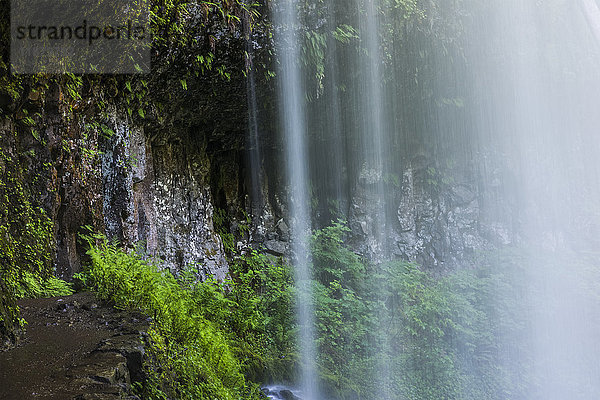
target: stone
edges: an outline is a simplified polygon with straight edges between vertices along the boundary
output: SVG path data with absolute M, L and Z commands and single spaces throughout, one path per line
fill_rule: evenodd
M 280 219 L 275 228 L 279 236 L 280 240 L 285 241 L 289 241 L 290 239 L 290 230 L 288 226 L 284 220 Z
M 457 185 L 450 188 L 449 193 L 450 201 L 453 206 L 466 206 L 473 202 L 476 198 L 476 194 L 473 190 L 473 188 L 463 184 L 464 185 Z
M 115 352 L 125 357 L 127 362 L 127 368 L 132 382 L 142 381 L 144 377 L 143 366 L 143 361 L 145 353 L 145 350 L 139 335 L 124 335 L 105 340 L 97 346 L 96 352 Z
M 281 256 L 285 254 L 287 250 L 287 246 L 285 242 L 274 240 L 267 240 L 264 245 L 267 252 L 276 256 Z
M 95 353 L 83 364 L 70 368 L 67 375 L 75 378 L 84 379 L 89 379 L 102 384 L 115 385 L 121 383 L 129 384 L 130 380 L 129 371 L 127 367 L 127 360 L 123 355 L 116 353 Z
M 282 399 L 287 400 L 302 400 L 301 398 L 295 395 L 294 394 L 292 391 L 286 389 L 279 391 L 279 395 Z

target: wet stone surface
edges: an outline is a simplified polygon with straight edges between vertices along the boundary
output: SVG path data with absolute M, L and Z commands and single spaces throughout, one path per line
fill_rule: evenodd
M 12 400 L 45 399 L 68 400 L 137 398 L 129 394 L 130 383 L 143 379 L 142 362 L 144 354 L 143 337 L 149 323 L 144 316 L 118 311 L 99 301 L 90 293 L 80 293 L 72 296 L 47 299 L 21 300 L 19 304 L 23 318 L 27 321 L 26 332 L 16 348 L 0 353 L 0 399 Z
M 299 391 L 291 389 L 287 387 L 278 385 L 272 385 L 274 386 L 269 386 L 262 388 L 262 392 L 268 398 L 274 400 L 303 400 Z

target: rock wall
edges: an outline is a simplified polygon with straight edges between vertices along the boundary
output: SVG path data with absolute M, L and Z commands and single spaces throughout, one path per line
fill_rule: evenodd
M 402 176 L 402 182 L 398 196 L 396 217 L 392 237 L 394 255 L 430 267 L 470 265 L 479 251 L 510 244 L 514 238 L 515 232 L 499 220 L 494 220 L 485 205 L 485 190 L 480 184 L 480 180 L 473 177 L 473 172 L 468 177 L 461 174 L 451 175 L 443 182 L 443 178 L 428 177 L 432 168 L 416 164 L 410 164 Z
M 254 244 L 275 255 L 289 255 L 290 222 L 286 214 L 287 200 L 281 145 L 273 127 L 264 123 L 261 129 L 260 191 L 253 190 L 245 144 L 246 102 L 237 102 L 235 95 L 227 104 L 232 110 L 228 119 L 218 112 L 211 117 L 210 101 L 194 103 L 192 98 L 202 93 L 193 92 L 180 103 L 188 105 L 167 123 L 141 122 L 130 117 L 116 105 L 112 105 L 102 123 L 103 129 L 86 129 L 86 121 L 99 120 L 100 116 L 70 115 L 55 104 L 61 89 L 56 93 L 30 101 L 44 111 L 38 123 L 43 127 L 39 141 L 23 134 L 18 147 L 24 152 L 34 148 L 37 157 L 31 157 L 29 170 L 41 172 L 42 179 L 30 181 L 40 195 L 39 201 L 54 222 L 56 248 L 55 263 L 58 275 L 68 278 L 81 269 L 85 254 L 78 237 L 84 224 L 131 248 L 136 246 L 150 255 L 162 260 L 165 267 L 178 270 L 192 265 L 203 278 L 212 275 L 223 280 L 227 271 L 226 254 L 220 237 L 216 231 L 214 215 L 218 208 L 226 214 L 223 228 L 235 234 L 236 246 L 241 248 Z M 483 178 L 475 168 L 464 170 L 434 170 L 432 158 L 414 157 L 399 174 L 396 181 L 386 181 L 386 239 L 388 246 L 385 255 L 374 234 L 377 222 L 370 217 L 372 208 L 382 200 L 368 197 L 367 183 L 358 180 L 352 188 L 345 213 L 353 233 L 352 246 L 362 255 L 376 259 L 398 257 L 432 267 L 464 265 L 480 250 L 510 243 L 515 235 L 512 227 L 500 222 L 510 220 L 506 215 L 494 216 L 493 193 L 504 184 L 493 177 Z M 243 80 L 231 83 L 231 92 L 243 87 Z M 3 130 L 16 129 L 14 125 L 4 120 Z M 315 218 L 315 227 L 329 223 Z M 227 90 L 220 98 L 230 96 Z M 257 192 L 261 199 L 253 199 Z
M 216 234 L 213 224 L 214 203 L 210 185 L 211 161 L 206 152 L 206 138 L 203 133 L 195 133 L 192 128 L 185 127 L 180 131 L 166 133 L 156 132 L 151 138 L 142 127 L 128 124 L 126 119 L 113 112 L 110 123 L 115 134 L 107 140 L 106 149 L 102 157 L 102 171 L 104 187 L 104 220 L 108 237 L 116 239 L 130 246 L 138 245 L 151 256 L 161 259 L 166 267 L 176 271 L 192 265 L 204 277 L 211 275 L 223 280 L 228 269 L 220 237 Z
M 104 115 L 65 109 L 61 102 L 61 86 L 53 87 L 42 95 L 28 94 L 26 105 L 41 111 L 37 121 L 39 138 L 25 131 L 19 135 L 20 143 L 10 145 L 19 150 L 31 173 L 30 186 L 40 196 L 36 200 L 45 208 L 54 224 L 55 250 L 54 262 L 58 276 L 71 277 L 85 261 L 84 247 L 77 237 L 86 225 L 131 248 L 136 247 L 163 261 L 165 267 L 176 270 L 191 266 L 203 277 L 211 275 L 223 280 L 227 271 L 226 253 L 215 223 L 215 211 L 223 209 L 219 229 L 234 233 L 236 247 L 259 246 L 271 254 L 289 256 L 290 232 L 281 138 L 276 133 L 272 87 L 263 82 L 260 86 L 260 175 L 259 190 L 253 190 L 257 174 L 251 174 L 246 137 L 247 115 L 243 78 L 236 78 L 227 83 L 217 82 L 222 91 L 215 95 L 203 79 L 188 83 L 189 90 L 178 94 L 178 101 L 163 113 L 169 116 L 166 122 L 131 118 L 118 103 L 111 104 Z M 471 166 L 461 169 L 440 169 L 433 157 L 414 156 L 393 179 L 386 179 L 385 251 L 374 234 L 379 222 L 372 218 L 372 209 L 383 200 L 370 197 L 367 180 L 355 179 L 346 200 L 340 202 L 352 231 L 351 245 L 363 256 L 375 259 L 398 257 L 432 267 L 467 265 L 479 250 L 510 243 L 515 237 L 515 228 L 505 223 L 511 220 L 510 207 L 495 215 L 500 208 L 494 202 L 506 180 Z M 21 129 L 17 120 L 3 119 L 2 132 Z M 328 224 L 316 211 L 314 228 Z M 503 169 L 488 167 L 492 171 Z
M 231 206 L 236 206 L 241 177 L 222 171 L 239 171 L 238 150 L 228 153 L 225 146 L 221 147 L 218 156 L 207 150 L 207 146 L 220 147 L 211 142 L 210 132 L 191 125 L 156 126 L 152 129 L 133 120 L 115 106 L 108 112 L 108 118 L 98 115 L 86 115 L 61 109 L 50 93 L 36 100 L 40 113 L 36 121 L 39 134 L 36 139 L 26 129 L 19 133 L 16 142 L 3 143 L 3 147 L 20 156 L 28 171 L 26 180 L 35 204 L 43 207 L 54 224 L 54 264 L 58 275 L 67 278 L 78 272 L 85 261 L 85 249 L 78 236 L 87 231 L 86 225 L 131 248 L 138 246 L 149 254 L 163 260 L 165 267 L 177 270 L 193 264 L 202 276 L 213 275 L 221 279 L 225 277 L 227 265 L 220 237 L 216 234 L 213 224 L 215 197 L 227 197 Z M 20 129 L 19 122 L 6 118 L 3 122 L 0 132 L 3 138 L 11 137 L 10 132 Z M 100 122 L 103 128 L 87 126 L 90 121 Z M 243 124 L 237 132 L 230 132 L 231 136 L 243 135 Z M 213 178 L 222 175 L 218 181 Z
M 354 248 L 365 257 L 378 261 L 389 259 L 401 259 L 417 263 L 425 267 L 442 270 L 446 268 L 467 267 L 474 263 L 479 252 L 511 244 L 518 238 L 518 232 L 515 226 L 507 224 L 511 208 L 506 204 L 498 203 L 494 195 L 505 183 L 502 178 L 484 179 L 481 170 L 472 166 L 460 169 L 441 169 L 434 159 L 421 155 L 414 157 L 404 165 L 403 170 L 394 175 L 397 179 L 388 179 L 384 182 L 369 182 L 359 179 L 352 192 L 348 213 L 348 221 L 353 233 L 352 243 Z M 384 187 L 385 201 L 373 193 L 369 185 L 380 184 Z M 378 213 L 384 214 L 381 218 Z

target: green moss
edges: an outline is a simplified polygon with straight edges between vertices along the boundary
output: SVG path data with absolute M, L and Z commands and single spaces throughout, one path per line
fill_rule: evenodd
M 18 308 L 15 303 L 14 298 L 8 291 L 4 283 L 0 279 L 0 350 L 14 342 L 19 328 L 19 319 Z
M 26 187 L 26 179 L 21 166 L 16 158 L 7 154 L 0 148 L 0 283 L 0 337 L 3 341 L 7 339 L 14 340 L 17 328 L 21 325 L 15 299 L 23 289 L 26 281 L 35 281 L 42 282 L 47 280 L 51 273 L 51 252 L 52 224 L 44 210 L 34 205 L 31 194 Z

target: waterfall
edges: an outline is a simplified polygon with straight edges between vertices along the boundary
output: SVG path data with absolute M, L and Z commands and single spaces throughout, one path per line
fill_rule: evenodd
M 517 199 L 518 221 L 523 242 L 529 249 L 529 256 L 525 258 L 528 289 L 527 302 L 522 305 L 524 313 L 531 315 L 527 340 L 531 345 L 532 371 L 538 380 L 530 389 L 528 398 L 550 400 L 599 398 L 600 394 L 600 349 L 593 343 L 598 331 L 598 304 L 592 300 L 585 282 L 590 275 L 588 259 L 593 259 L 599 242 L 594 236 L 600 221 L 596 205 L 600 203 L 599 161 L 600 157 L 599 120 L 596 108 L 599 101 L 598 53 L 594 36 L 598 34 L 597 5 L 592 1 L 582 1 L 583 14 L 575 6 L 517 0 L 496 3 L 471 39 L 473 46 L 489 45 L 484 54 L 477 54 L 478 63 L 471 72 L 478 77 L 486 77 L 486 85 L 479 94 L 484 100 L 476 108 L 489 107 L 493 119 L 481 122 L 480 126 L 488 132 L 479 141 L 488 149 L 494 149 L 509 162 L 515 180 L 511 188 L 506 187 L 500 202 L 510 198 Z
M 586 17 L 592 31 L 595 36 L 597 41 L 600 43 L 600 9 L 597 3 L 593 0 L 581 0 L 580 4 Z
M 375 259 L 386 260 L 387 254 L 386 227 L 388 223 L 385 211 L 385 202 L 386 196 L 384 181 L 386 172 L 385 163 L 387 156 L 384 150 L 388 141 L 386 127 L 387 117 L 385 110 L 383 88 L 383 59 L 381 54 L 380 23 L 378 16 L 379 0 L 356 0 L 356 9 L 363 11 L 359 15 L 358 26 L 361 39 L 360 46 L 365 55 L 358 58 L 359 63 L 358 68 L 363 79 L 358 84 L 362 94 L 357 110 L 358 114 L 355 118 L 359 121 L 360 159 L 364 161 L 360 170 L 359 183 L 364 189 L 364 204 L 369 204 L 367 218 L 369 249 Z M 380 399 L 392 399 L 390 388 L 392 377 L 388 331 L 384 323 L 389 317 L 386 307 L 386 298 L 381 294 L 377 299 L 381 305 L 377 310 L 376 317 L 382 323 L 377 328 L 377 343 L 372 350 L 376 363 L 373 373 L 374 380 L 377 384 Z
M 356 22 L 361 38 L 360 48 L 366 55 L 352 61 L 361 78 L 349 89 L 360 95 L 352 109 L 342 108 L 337 68 L 345 59 L 338 53 L 335 39 L 326 40 L 323 58 L 323 72 L 327 78 L 323 87 L 320 81 L 312 95 L 319 108 L 313 108 L 305 103 L 309 88 L 303 81 L 299 63 L 304 30 L 308 24 L 317 25 L 322 23 L 317 17 L 300 27 L 295 2 L 281 1 L 274 14 L 279 29 L 276 36 L 279 61 L 280 111 L 286 145 L 286 161 L 289 186 L 291 190 L 290 212 L 293 222 L 295 271 L 299 288 L 298 305 L 298 316 L 300 327 L 300 345 L 302 356 L 302 389 L 307 399 L 319 399 L 316 368 L 316 354 L 310 289 L 303 284 L 311 278 L 309 269 L 310 257 L 307 250 L 311 216 L 309 206 L 311 202 L 308 192 L 309 165 L 313 160 L 315 165 L 313 177 L 321 215 L 332 220 L 353 213 L 348 210 L 350 200 L 345 183 L 349 169 L 356 169 L 361 190 L 357 201 L 368 208 L 365 220 L 368 253 L 380 259 L 385 258 L 386 239 L 385 192 L 383 183 L 386 139 L 383 85 L 383 59 L 380 53 L 378 2 L 373 0 L 357 1 L 354 8 L 361 11 Z M 373 376 L 381 391 L 380 398 L 392 398 L 387 388 L 392 378 L 389 364 L 386 331 L 382 326 L 372 350 L 377 363 Z M 332 1 L 324 5 L 328 30 L 336 30 L 336 2 Z M 308 142 L 307 122 L 305 118 L 309 119 L 308 124 L 316 133 L 316 145 L 310 146 Z M 347 153 L 346 143 L 353 135 L 358 152 Z M 352 125 L 343 119 L 356 121 L 349 134 L 343 131 L 345 125 Z M 378 319 L 386 319 L 385 310 L 380 309 Z M 314 154 L 307 154 L 307 148 L 313 149 Z M 354 155 L 358 160 L 351 160 Z
M 593 341 L 600 331 L 600 306 L 592 293 L 600 239 L 600 141 L 598 137 L 600 93 L 599 12 L 594 0 L 579 0 L 580 7 L 571 7 L 563 1 L 488 0 L 481 2 L 389 2 L 382 0 L 343 0 L 307 1 L 280 0 L 273 4 L 281 128 L 284 144 L 294 267 L 296 274 L 302 397 L 311 400 L 322 400 L 326 385 L 319 387 L 319 374 L 335 373 L 322 356 L 328 344 L 314 335 L 328 331 L 314 310 L 309 233 L 342 218 L 348 221 L 347 243 L 364 267 L 362 280 L 397 280 L 375 290 L 367 284 L 344 287 L 344 270 L 319 282 L 325 290 L 333 283 L 362 301 L 368 321 L 368 343 L 357 347 L 356 370 L 370 379 L 367 397 L 388 400 L 426 396 L 430 385 L 448 398 L 476 398 L 485 392 L 490 398 L 565 399 L 592 399 L 600 396 L 600 351 Z M 479 256 L 517 248 L 527 254 L 510 258 L 516 272 L 500 263 L 487 272 Z M 524 291 L 490 288 L 497 276 L 526 283 Z M 525 321 L 504 315 L 511 301 L 518 301 Z M 416 275 L 413 269 L 386 270 L 393 262 L 419 264 Z M 490 383 L 489 371 L 499 370 L 511 377 Z M 453 314 L 455 307 L 464 307 L 469 316 Z M 413 315 L 404 308 L 423 304 Z M 353 335 L 345 331 L 339 348 Z M 401 279 L 424 279 L 428 282 L 405 282 Z M 461 272 L 477 270 L 470 279 Z M 434 365 L 435 372 L 416 364 Z M 489 330 L 479 338 L 475 330 Z
M 364 10 L 364 15 L 360 15 L 358 23 L 361 40 L 361 48 L 365 53 L 363 57 L 359 57 L 359 71 L 364 78 L 358 83 L 362 95 L 359 103 L 357 120 L 360 121 L 359 130 L 361 159 L 364 161 L 360 171 L 359 181 L 366 189 L 365 199 L 373 203 L 369 229 L 372 234 L 371 252 L 382 256 L 385 252 L 385 229 L 386 223 L 384 203 L 385 198 L 383 182 L 384 176 L 384 161 L 386 157 L 384 153 L 386 132 L 385 127 L 384 103 L 382 87 L 383 83 L 383 62 L 380 52 L 379 22 L 377 16 L 379 3 L 375 0 L 357 1 L 356 5 L 358 10 Z
M 263 206 L 262 191 L 262 175 L 261 152 L 259 138 L 259 131 L 258 110 L 256 86 L 256 77 L 255 66 L 253 65 L 254 53 L 254 41 L 251 28 L 252 24 L 250 20 L 251 16 L 249 12 L 246 12 L 244 23 L 244 31 L 246 46 L 246 84 L 248 115 L 248 125 L 246 139 L 248 162 L 248 170 L 250 174 L 251 198 L 251 209 L 254 217 L 252 221 L 257 221 L 261 215 Z
M 304 400 L 319 400 L 316 366 L 316 354 L 314 328 L 314 311 L 312 305 L 310 259 L 308 244 L 311 226 L 310 199 L 308 184 L 308 170 L 306 150 L 306 135 L 304 99 L 305 97 L 299 62 L 301 58 L 301 45 L 300 41 L 302 32 L 300 28 L 295 0 L 283 0 L 275 6 L 274 19 L 280 28 L 276 33 L 279 68 L 278 72 L 280 91 L 279 95 L 281 124 L 285 142 L 285 155 L 286 169 L 290 191 L 289 199 L 292 235 L 292 247 L 294 263 L 295 279 L 297 287 L 297 317 L 299 325 L 299 342 L 301 354 L 301 384 Z
M 323 107 L 313 110 L 315 117 L 321 122 L 321 128 L 317 130 L 317 144 L 313 150 L 316 154 L 315 161 L 315 168 L 321 176 L 315 176 L 317 194 L 321 198 L 329 200 L 319 206 L 319 213 L 326 219 L 334 219 L 346 216 L 347 198 L 346 180 L 343 173 L 346 161 L 344 126 L 338 76 L 340 65 L 337 42 L 331 37 L 326 40 L 326 51 L 324 55 L 324 66 L 323 73 L 327 78 L 323 88 L 317 90 L 324 92 L 317 94 L 326 100 L 327 107 Z M 335 5 L 332 1 L 326 7 L 327 29 L 331 31 L 335 30 L 337 21 Z

